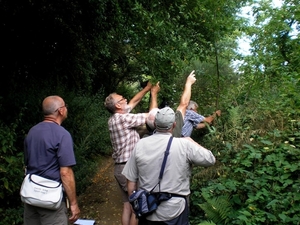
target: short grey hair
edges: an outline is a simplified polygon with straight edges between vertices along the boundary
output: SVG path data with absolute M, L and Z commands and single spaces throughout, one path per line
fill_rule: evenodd
M 192 110 L 196 110 L 194 109 L 198 108 L 198 104 L 194 101 L 191 100 L 188 105 L 187 109 Z
M 112 114 L 114 114 L 114 113 L 116 109 L 115 105 L 116 103 L 114 97 L 113 99 L 113 95 L 117 94 L 115 93 L 116 92 L 112 93 L 108 96 L 106 98 L 104 104 L 105 108 Z

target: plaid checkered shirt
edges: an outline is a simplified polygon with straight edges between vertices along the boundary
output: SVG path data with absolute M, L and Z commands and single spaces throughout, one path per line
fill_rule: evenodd
M 205 118 L 205 117 L 199 114 L 192 110 L 186 110 L 186 114 L 184 118 L 184 124 L 182 128 L 182 136 L 186 137 L 190 137 L 192 133 L 194 127 L 196 128 L 198 124 L 204 120 Z
M 110 137 L 113 148 L 113 152 L 112 156 L 116 163 L 120 163 L 127 162 L 136 144 L 140 139 L 139 135 L 136 130 L 136 127 L 145 124 L 146 116 L 148 114 L 142 113 L 135 114 L 129 113 L 122 114 L 116 113 L 109 118 L 108 125 L 110 133 Z

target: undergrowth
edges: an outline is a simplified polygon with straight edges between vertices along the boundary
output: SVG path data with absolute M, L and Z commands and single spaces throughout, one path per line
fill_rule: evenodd
M 282 104 L 277 104 L 278 99 L 274 101 L 266 101 L 262 98 L 250 101 L 243 105 L 229 108 L 216 123 L 214 133 L 208 132 L 198 141 L 214 153 L 218 161 L 215 166 L 208 168 L 194 168 L 191 186 L 191 224 L 205 224 L 205 221 L 217 225 L 233 224 L 244 225 L 284 225 L 288 224 L 299 225 L 300 217 L 300 137 L 300 123 L 298 111 L 293 110 L 293 114 L 289 114 L 290 108 L 281 108 Z

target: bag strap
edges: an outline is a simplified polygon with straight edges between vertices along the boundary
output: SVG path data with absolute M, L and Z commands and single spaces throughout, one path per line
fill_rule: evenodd
M 47 179 L 36 175 L 35 176 L 42 178 L 54 183 L 56 186 L 48 186 L 41 184 L 36 181 L 34 181 L 32 175 L 33 175 L 35 174 L 30 174 L 28 177 L 29 180 L 35 184 L 39 186 L 41 186 L 47 188 L 53 188 L 53 189 L 57 188 L 62 185 L 62 183 L 52 180 Z
M 166 163 L 169 153 L 169 151 L 173 138 L 173 136 L 171 136 L 168 143 L 167 148 L 165 152 L 163 161 L 160 172 L 159 179 L 159 183 L 161 179 L 162 179 Z
M 173 136 L 171 136 L 168 142 L 167 148 L 164 154 L 164 158 L 162 164 L 159 176 L 159 182 L 154 186 L 150 192 L 150 193 L 155 189 L 158 184 L 159 186 L 159 193 L 160 191 L 160 182 L 163 176 L 164 171 L 167 159 L 169 154 L 169 150 L 173 139 Z

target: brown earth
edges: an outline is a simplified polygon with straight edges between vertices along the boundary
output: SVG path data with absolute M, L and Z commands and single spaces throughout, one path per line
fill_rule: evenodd
M 93 179 L 92 183 L 83 194 L 78 197 L 78 200 L 81 212 L 81 219 L 88 219 L 95 220 L 97 225 L 121 225 L 121 216 L 123 205 L 120 192 L 113 174 L 114 163 L 112 157 L 104 157 L 100 162 L 99 166 L 98 171 Z
M 99 164 L 98 170 L 96 174 L 92 179 L 92 184 L 88 187 L 86 191 L 78 197 L 78 201 L 81 212 L 80 219 L 84 219 L 95 220 L 95 225 L 121 225 L 121 217 L 123 206 L 121 195 L 120 191 L 113 174 L 114 166 L 114 162 L 111 156 L 107 156 L 102 158 Z M 142 126 L 138 127 L 138 132 L 141 137 L 148 132 L 146 126 Z

